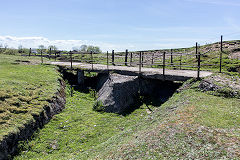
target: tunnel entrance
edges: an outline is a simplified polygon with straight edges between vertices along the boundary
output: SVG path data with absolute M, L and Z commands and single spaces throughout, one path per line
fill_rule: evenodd
M 63 77 L 73 88 L 75 90 L 86 93 L 93 92 L 94 90 L 96 97 L 96 101 L 93 107 L 94 110 L 99 111 L 110 112 L 117 113 L 123 115 L 127 115 L 131 113 L 142 105 L 145 104 L 151 111 L 151 107 L 158 107 L 169 99 L 182 84 L 183 83 L 178 82 L 166 81 L 151 79 L 144 78 L 140 76 L 131 76 L 121 75 L 113 73 L 102 73 L 86 72 L 85 70 L 83 74 L 81 70 L 70 71 L 63 68 L 59 68 L 60 72 L 62 73 Z M 82 73 L 81 77 L 78 76 Z

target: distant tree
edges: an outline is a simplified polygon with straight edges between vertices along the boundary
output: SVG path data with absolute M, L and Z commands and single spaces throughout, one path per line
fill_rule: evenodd
M 18 53 L 23 53 L 23 47 L 24 46 L 20 45 L 18 47 Z
M 55 45 L 52 45 L 48 46 L 49 51 L 50 49 L 53 50 L 57 50 L 57 47 Z
M 79 51 L 79 47 L 75 47 L 77 46 L 71 48 L 73 49 L 71 50 L 75 51 Z
M 93 53 L 101 53 L 100 47 L 97 46 L 93 46 L 91 45 L 87 47 L 87 52 L 89 52 L 93 51 Z
M 88 46 L 86 45 L 81 45 L 80 47 L 80 51 L 86 52 L 88 48 Z
M 45 50 L 45 46 L 43 45 L 39 45 L 38 48 L 39 53 L 40 52 L 44 52 Z

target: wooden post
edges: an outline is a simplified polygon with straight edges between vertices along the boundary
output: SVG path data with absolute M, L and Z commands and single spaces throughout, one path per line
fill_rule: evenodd
M 109 54 L 107 50 L 107 68 L 109 71 Z
M 141 75 L 141 69 L 142 61 L 141 63 L 142 57 L 142 52 L 140 52 L 139 55 L 139 75 Z
M 114 63 L 114 50 L 112 50 L 112 65 L 116 65 Z
M 92 71 L 93 69 L 93 51 L 91 51 L 91 61 Z
M 43 65 L 43 60 L 42 49 L 41 50 L 41 62 Z
M 172 67 L 173 64 L 173 50 L 171 48 L 171 54 L 170 61 Z
M 142 59 L 141 64 L 142 62 L 142 66 L 143 68 L 144 56 L 144 52 L 142 52 Z
M 128 53 L 128 49 L 126 49 L 125 58 L 125 64 L 127 67 L 127 63 Z
M 154 59 L 154 53 L 152 53 L 151 66 L 152 67 L 153 67 Z
M 165 56 L 166 52 L 164 52 L 163 55 L 163 75 L 165 78 Z
M 69 52 L 70 56 L 71 68 L 72 71 L 72 52 L 70 50 L 70 54 Z
M 221 45 L 220 58 L 220 74 L 222 71 L 222 60 L 223 46 L 223 36 L 221 34 Z
M 200 53 L 197 52 L 198 60 L 198 66 L 197 79 L 200 79 Z M 196 46 L 197 48 L 197 44 L 196 42 Z
M 130 67 L 132 64 L 132 51 L 130 54 Z
M 55 53 L 55 62 L 56 60 L 56 51 L 54 51 Z M 70 52 L 71 52 L 71 51 L 70 50 Z
M 29 54 L 29 58 L 31 55 L 31 49 L 30 47 Z

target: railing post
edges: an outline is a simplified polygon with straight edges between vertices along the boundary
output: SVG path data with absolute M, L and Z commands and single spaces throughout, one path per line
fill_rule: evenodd
M 91 51 L 91 61 L 92 71 L 93 69 L 93 51 Z
M 182 64 L 182 53 L 179 54 L 181 54 L 180 57 L 180 71 L 182 68 L 181 69 Z
M 43 64 L 43 60 L 42 49 L 41 50 L 41 64 Z
M 173 64 L 173 50 L 171 48 L 171 54 L 170 61 L 172 67 Z
M 163 75 L 165 78 L 165 56 L 166 52 L 163 52 Z
M 56 55 L 56 51 L 54 51 L 55 55 L 55 62 L 57 57 Z
M 130 67 L 132 64 L 132 51 L 130 54 Z
M 31 55 L 31 49 L 30 47 L 29 54 L 29 58 Z
M 112 65 L 116 65 L 114 63 L 114 50 L 112 50 Z
M 198 60 L 198 68 L 197 75 L 197 79 L 200 79 L 200 53 L 197 52 Z M 196 42 L 196 47 L 198 47 L 197 43 Z M 196 51 L 197 51 L 197 50 L 196 49 Z
M 107 70 L 109 70 L 109 54 L 107 50 Z
M 142 59 L 141 64 L 142 62 L 142 66 L 143 68 L 144 56 L 144 52 L 142 52 Z
M 49 61 L 50 59 L 51 52 L 51 48 L 50 46 L 50 51 L 48 57 L 49 55 Z
M 141 63 L 142 57 L 142 52 L 140 50 L 139 57 L 139 75 L 141 75 L 141 69 L 142 61 Z
M 80 51 L 81 55 L 81 61 L 83 64 L 83 57 L 84 51 Z
M 70 50 L 70 57 L 71 67 L 71 71 L 72 69 L 72 52 Z
M 125 58 L 125 64 L 127 67 L 127 63 L 128 53 L 128 49 L 126 49 Z
M 151 67 L 153 67 L 154 59 L 154 53 L 152 53 L 151 63 Z
M 223 36 L 221 34 L 221 44 L 220 57 L 220 74 L 222 71 L 222 60 L 223 46 Z

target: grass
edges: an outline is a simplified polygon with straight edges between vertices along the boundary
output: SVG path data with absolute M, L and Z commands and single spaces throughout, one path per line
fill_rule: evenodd
M 61 76 L 56 72 L 56 68 L 52 66 L 40 65 L 38 59 L 30 57 L 26 57 L 7 55 L 2 54 L 0 61 L 0 113 L 0 140 L 11 133 L 18 133 L 19 129 L 23 128 L 27 124 L 33 122 L 33 115 L 37 115 L 43 110 L 44 106 L 48 105 L 48 102 L 52 97 L 59 87 L 58 79 Z
M 103 143 L 111 137 L 115 135 L 120 133 L 127 128 L 141 121 L 142 117 L 147 117 L 146 106 L 142 106 L 142 107 L 134 111 L 131 115 L 123 116 L 111 113 L 104 113 L 96 112 L 92 109 L 95 99 L 89 94 L 74 91 L 73 97 L 68 96 L 65 110 L 61 113 L 55 116 L 50 123 L 47 124 L 42 130 L 35 134 L 32 140 L 27 144 L 23 145 L 22 152 L 23 153 L 14 159 L 36 159 L 41 157 L 41 159 L 68 159 L 84 152 L 99 144 Z
M 68 95 L 66 109 L 58 115 L 40 131 L 34 135 L 31 141 L 22 145 L 22 153 L 14 159 L 238 159 L 240 148 L 239 146 L 240 138 L 239 124 L 240 125 L 239 109 L 240 100 L 236 98 L 225 98 L 208 94 L 200 91 L 194 87 L 175 94 L 169 100 L 160 107 L 150 107 L 154 112 L 150 112 L 144 104 L 130 115 L 122 116 L 110 113 L 106 113 L 96 112 L 92 110 L 94 99 L 90 94 L 82 93 L 75 91 L 73 98 Z

